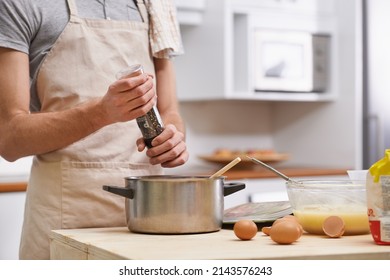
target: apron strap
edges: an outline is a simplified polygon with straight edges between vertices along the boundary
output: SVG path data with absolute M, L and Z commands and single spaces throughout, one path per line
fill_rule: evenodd
M 147 13 L 146 2 L 148 0 L 136 0 L 136 4 L 139 10 L 141 16 L 144 22 L 144 23 L 148 24 L 149 22 L 148 11 Z
M 70 13 L 71 17 L 74 17 L 78 15 L 77 7 L 75 1 L 73 0 L 67 0 L 68 6 Z

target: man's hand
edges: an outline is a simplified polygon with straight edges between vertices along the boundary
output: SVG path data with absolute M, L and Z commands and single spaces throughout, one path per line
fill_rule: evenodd
M 154 147 L 148 149 L 146 153 L 149 158 L 150 156 L 150 163 L 153 165 L 161 164 L 162 167 L 169 168 L 176 167 L 184 164 L 188 160 L 189 156 L 183 133 L 178 130 L 174 125 L 169 124 L 163 129 L 165 130 L 152 141 L 152 146 Z M 138 138 L 137 143 L 138 151 L 143 151 L 146 147 L 145 143 L 143 138 Z

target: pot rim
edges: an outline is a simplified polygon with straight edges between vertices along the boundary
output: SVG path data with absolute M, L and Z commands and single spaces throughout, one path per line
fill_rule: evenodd
M 225 176 L 219 176 L 214 178 L 210 178 L 210 176 L 202 175 L 188 175 L 190 176 L 184 175 L 147 175 L 143 176 L 129 176 L 125 177 L 126 180 L 130 180 L 149 181 L 182 181 L 180 180 L 187 181 L 205 181 L 209 180 L 212 181 L 219 180 L 223 180 L 227 177 Z

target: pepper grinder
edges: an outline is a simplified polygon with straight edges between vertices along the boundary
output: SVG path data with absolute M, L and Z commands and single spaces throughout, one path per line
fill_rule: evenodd
M 159 135 L 163 131 L 164 127 L 160 115 L 156 106 L 154 106 L 151 110 L 144 115 L 136 119 L 138 126 L 140 129 L 147 147 L 149 148 L 153 147 L 151 143 L 155 137 Z M 120 79 L 132 77 L 140 75 L 144 73 L 143 66 L 139 64 L 135 64 L 117 73 L 116 78 Z

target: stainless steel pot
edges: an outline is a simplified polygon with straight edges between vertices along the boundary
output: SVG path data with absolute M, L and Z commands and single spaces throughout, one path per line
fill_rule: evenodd
M 126 197 L 125 204 L 127 225 L 130 231 L 145 233 L 176 234 L 211 232 L 220 230 L 222 226 L 224 207 L 224 196 L 231 194 L 245 188 L 245 184 L 239 183 L 224 183 L 224 177 L 211 178 L 204 176 L 175 176 L 164 175 L 160 176 L 151 176 L 125 177 L 126 184 L 125 188 L 104 185 L 103 189 L 109 192 L 117 194 Z

